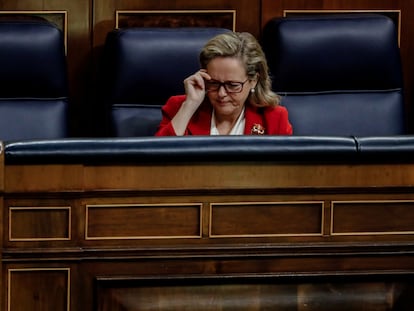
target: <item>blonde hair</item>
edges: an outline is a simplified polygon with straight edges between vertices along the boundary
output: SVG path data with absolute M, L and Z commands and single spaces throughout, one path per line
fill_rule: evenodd
M 256 39 L 252 34 L 245 32 L 228 32 L 216 36 L 207 42 L 200 54 L 199 58 L 201 67 L 205 70 L 209 62 L 216 57 L 232 57 L 240 59 L 245 68 L 247 75 L 250 80 L 257 80 L 257 84 L 254 91 L 249 94 L 248 101 L 250 104 L 257 107 L 276 106 L 280 103 L 280 97 L 272 91 L 272 83 L 269 75 L 269 71 L 265 55 L 260 45 Z

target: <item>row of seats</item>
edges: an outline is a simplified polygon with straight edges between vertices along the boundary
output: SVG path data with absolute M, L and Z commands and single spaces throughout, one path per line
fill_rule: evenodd
M 264 28 L 261 40 L 273 78 L 273 89 L 282 96 L 282 104 L 287 106 L 295 135 L 350 136 L 388 136 L 405 134 L 403 91 L 401 65 L 396 28 L 392 20 L 380 14 L 347 14 L 304 17 L 277 18 L 270 21 Z M 103 57 L 100 61 L 100 90 L 99 109 L 103 109 L 110 131 L 104 135 L 114 137 L 136 137 L 153 135 L 161 118 L 161 107 L 170 96 L 183 93 L 183 79 L 199 68 L 198 57 L 199 51 L 208 39 L 218 34 L 230 30 L 215 28 L 175 28 L 171 29 L 155 28 L 129 28 L 110 31 L 105 42 Z M 64 46 L 62 33 L 48 22 L 9 21 L 0 23 L 0 79 L 2 83 L 0 90 L 0 140 L 7 141 L 63 138 L 68 137 L 68 110 L 70 101 L 68 97 Z

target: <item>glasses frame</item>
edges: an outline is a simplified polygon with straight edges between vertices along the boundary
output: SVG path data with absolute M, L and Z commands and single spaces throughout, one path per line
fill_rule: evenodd
M 212 80 L 205 80 L 205 84 L 206 92 L 218 92 L 222 86 L 223 86 L 227 93 L 234 94 L 241 93 L 243 90 L 245 83 L 249 81 L 249 78 L 247 78 L 244 82 L 230 81 L 221 82 L 219 81 L 213 80 L 218 86 L 218 87 L 212 90 L 209 90 L 207 87 L 208 83 Z M 229 84 L 239 84 L 240 86 L 240 90 L 238 91 L 229 91 L 227 87 L 228 87 Z

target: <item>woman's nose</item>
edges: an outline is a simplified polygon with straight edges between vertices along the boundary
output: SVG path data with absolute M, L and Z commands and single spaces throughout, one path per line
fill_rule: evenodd
M 227 95 L 227 91 L 224 85 L 225 84 L 221 84 L 219 87 L 218 91 L 218 95 L 221 97 L 223 97 Z

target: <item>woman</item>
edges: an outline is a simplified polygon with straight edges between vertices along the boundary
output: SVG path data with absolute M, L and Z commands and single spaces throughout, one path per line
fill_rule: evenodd
M 205 135 L 241 135 L 245 134 L 262 135 L 292 135 L 292 129 L 286 108 L 279 106 L 280 97 L 271 91 L 271 83 L 264 53 L 254 36 L 248 33 L 242 33 L 228 32 L 212 38 L 204 47 L 200 54 L 200 63 L 202 69 L 185 79 L 184 83 L 186 95 L 172 96 L 162 108 L 163 118 L 156 134 L 158 136 Z

